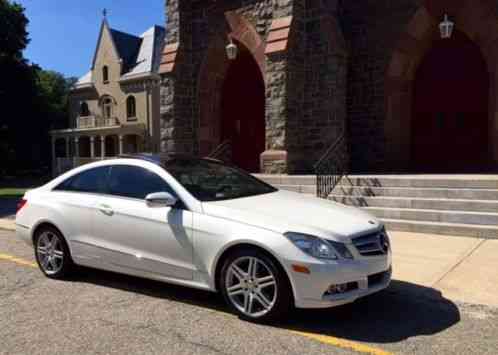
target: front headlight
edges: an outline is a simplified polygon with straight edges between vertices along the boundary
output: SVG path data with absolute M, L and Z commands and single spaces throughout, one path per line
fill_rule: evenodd
M 321 259 L 333 260 L 337 260 L 338 258 L 336 251 L 330 242 L 314 236 L 298 233 L 289 232 L 284 234 L 289 240 L 301 250 L 307 254 L 316 258 Z

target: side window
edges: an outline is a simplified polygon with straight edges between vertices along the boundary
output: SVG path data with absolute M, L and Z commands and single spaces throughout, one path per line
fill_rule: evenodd
M 109 183 L 110 192 L 112 195 L 140 199 L 145 199 L 146 196 L 151 193 L 162 192 L 167 192 L 175 196 L 176 195 L 169 185 L 158 175 L 150 171 L 140 167 L 134 166 L 116 165 L 111 168 Z
M 91 193 L 98 193 L 102 194 L 107 193 L 107 182 L 109 167 L 100 167 L 85 171 L 70 178 L 66 180 L 55 188 L 55 190 L 62 191 L 80 192 Z

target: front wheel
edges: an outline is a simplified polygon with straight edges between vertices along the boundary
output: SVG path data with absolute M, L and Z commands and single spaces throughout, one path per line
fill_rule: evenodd
M 263 253 L 256 250 L 248 249 L 236 252 L 227 258 L 222 269 L 221 290 L 225 299 L 232 309 L 242 318 L 246 320 L 263 323 L 276 320 L 276 319 L 289 311 L 292 301 L 292 291 L 284 271 L 279 268 L 274 260 Z

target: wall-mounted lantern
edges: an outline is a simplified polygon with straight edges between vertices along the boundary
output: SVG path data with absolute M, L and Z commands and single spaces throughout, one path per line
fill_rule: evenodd
M 442 40 L 443 39 L 448 39 L 452 37 L 452 35 L 454 28 L 454 22 L 450 21 L 448 15 L 446 14 L 444 15 L 444 19 L 439 26 Z
M 234 43 L 233 42 L 231 38 L 230 37 L 230 42 L 226 47 L 226 53 L 229 60 L 234 60 L 237 58 L 238 52 L 238 48 L 236 44 Z

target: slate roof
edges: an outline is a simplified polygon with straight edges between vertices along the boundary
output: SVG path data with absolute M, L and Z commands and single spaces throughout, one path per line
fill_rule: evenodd
M 110 29 L 110 32 L 115 44 L 117 50 L 120 57 L 124 62 L 124 70 L 126 73 L 127 69 L 136 63 L 137 56 L 142 42 L 142 39 L 133 35 L 119 31 L 114 29 Z

